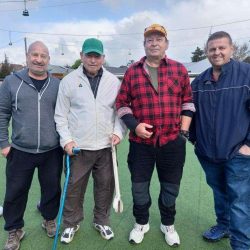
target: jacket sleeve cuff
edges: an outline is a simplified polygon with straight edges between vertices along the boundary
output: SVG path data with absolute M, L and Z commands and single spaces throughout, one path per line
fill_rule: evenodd
M 63 149 L 65 148 L 66 144 L 67 144 L 73 141 L 73 139 L 69 138 L 71 139 L 65 140 L 60 140 L 60 144 Z
M 139 123 L 132 114 L 127 114 L 121 117 L 122 120 L 130 131 L 135 131 L 135 130 Z

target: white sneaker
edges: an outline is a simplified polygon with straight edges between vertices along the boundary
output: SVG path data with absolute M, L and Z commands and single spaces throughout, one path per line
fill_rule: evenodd
M 174 225 L 167 226 L 162 224 L 161 224 L 160 228 L 163 234 L 164 232 L 165 236 L 165 239 L 168 245 L 171 246 L 179 246 L 180 244 L 180 239 L 178 234 L 174 227 Z
M 144 234 L 148 232 L 150 228 L 149 223 L 148 223 L 144 225 L 142 225 L 135 223 L 134 227 L 130 233 L 129 238 L 129 242 L 133 244 L 135 243 L 138 244 L 142 242 L 144 237 Z
M 109 226 L 97 224 L 98 223 L 93 223 L 94 228 L 98 231 L 99 231 L 101 235 L 104 239 L 109 240 L 113 238 L 114 236 L 114 234 L 112 230 Z
M 79 224 L 74 227 L 66 228 L 65 228 L 62 234 L 61 238 L 61 242 L 66 244 L 70 243 L 73 239 L 75 233 L 79 230 L 80 226 Z
M 0 206 L 0 216 L 2 216 L 3 212 L 3 208 L 4 207 Z

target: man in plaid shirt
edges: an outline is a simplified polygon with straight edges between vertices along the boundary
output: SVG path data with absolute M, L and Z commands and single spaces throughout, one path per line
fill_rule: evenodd
M 128 159 L 128 166 L 131 174 L 133 202 L 133 212 L 136 222 L 130 234 L 129 239 L 130 243 L 141 243 L 145 233 L 149 231 L 149 209 L 151 205 L 151 199 L 149 191 L 150 183 L 155 163 L 160 183 L 160 192 L 158 202 L 161 218 L 161 231 L 164 233 L 167 244 L 171 246 L 180 245 L 180 239 L 174 227 L 174 221 L 176 212 L 175 207 L 175 202 L 178 195 L 185 159 L 185 144 L 189 134 L 189 128 L 192 116 L 195 111 L 189 79 L 187 71 L 183 65 L 166 57 L 165 52 L 168 47 L 167 33 L 165 28 L 158 24 L 153 24 L 145 29 L 144 34 L 144 47 L 146 56 L 132 65 L 125 74 L 116 103 L 118 114 L 130 130 L 129 140 L 130 144 Z

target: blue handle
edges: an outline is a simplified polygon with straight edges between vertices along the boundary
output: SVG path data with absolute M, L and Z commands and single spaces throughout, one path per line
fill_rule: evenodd
M 73 148 L 72 151 L 73 154 L 75 155 L 79 154 L 80 150 L 79 148 Z
M 69 180 L 70 172 L 70 157 L 67 153 L 66 158 L 66 175 L 65 180 L 62 197 L 61 198 L 59 211 L 58 216 L 57 226 L 56 230 L 56 234 L 55 236 L 52 250 L 56 250 L 57 249 L 57 245 L 59 233 L 59 231 L 61 223 L 62 216 L 64 207 L 67 190 Z M 80 149 L 78 148 L 73 148 L 72 151 L 74 155 L 77 155 L 80 151 Z

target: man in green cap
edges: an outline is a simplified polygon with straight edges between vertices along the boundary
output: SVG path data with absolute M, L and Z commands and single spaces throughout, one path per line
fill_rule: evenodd
M 63 224 L 64 230 L 61 237 L 61 242 L 66 243 L 70 243 L 73 239 L 75 232 L 80 228 L 80 222 L 84 219 L 83 210 L 83 204 L 85 192 L 90 174 L 92 173 L 94 186 L 94 195 L 95 205 L 93 211 L 94 215 L 93 222 L 94 227 L 98 230 L 103 238 L 109 240 L 115 236 L 109 225 L 110 208 L 112 203 L 114 188 L 114 183 L 113 168 L 111 150 L 111 144 L 117 145 L 127 132 L 121 120 L 117 117 L 115 109 L 115 100 L 120 87 L 119 79 L 103 68 L 104 58 L 103 45 L 101 41 L 95 38 L 91 38 L 84 41 L 80 55 L 82 64 L 77 69 L 66 76 L 61 82 L 59 89 L 55 114 L 55 118 L 57 130 L 60 136 L 60 144 L 71 157 L 71 176 L 69 182 L 63 215 Z M 81 148 L 80 152 L 76 157 L 71 154 L 74 147 Z

